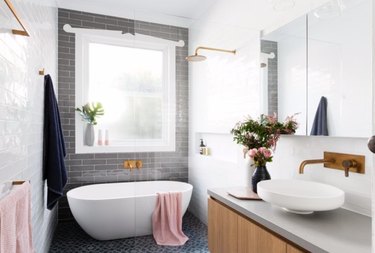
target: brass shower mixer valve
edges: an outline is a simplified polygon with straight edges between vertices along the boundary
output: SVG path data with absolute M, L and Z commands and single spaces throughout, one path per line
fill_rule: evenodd
M 142 168 L 143 164 L 141 160 L 127 160 L 123 162 L 123 167 L 126 169 L 130 169 L 130 170 L 134 169 L 138 169 Z

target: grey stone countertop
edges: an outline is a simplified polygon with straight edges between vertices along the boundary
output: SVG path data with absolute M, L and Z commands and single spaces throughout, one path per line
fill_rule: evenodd
M 208 194 L 213 198 L 221 202 L 247 217 L 255 221 L 285 238 L 307 250 L 316 253 L 324 252 L 337 253 L 371 253 L 371 218 L 351 211 L 340 208 L 332 211 L 317 212 L 307 215 L 300 215 L 286 212 L 280 208 L 263 201 L 255 200 L 240 200 L 228 195 L 227 191 L 230 188 L 217 188 L 208 190 Z

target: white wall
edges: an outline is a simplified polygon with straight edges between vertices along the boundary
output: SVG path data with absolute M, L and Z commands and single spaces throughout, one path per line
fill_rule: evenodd
M 38 75 L 38 69 L 44 67 L 47 73 L 51 74 L 57 92 L 57 13 L 56 9 L 39 5 L 28 1 L 18 0 L 20 1 L 12 1 L 30 33 L 30 37 L 14 36 L 7 30 L 2 30 L 0 34 L 0 183 L 14 179 L 23 180 L 31 180 L 32 188 L 32 219 L 34 247 L 37 253 L 48 252 L 56 222 L 56 210 L 51 212 L 45 209 L 44 198 L 44 184 L 42 180 L 43 105 L 44 89 L 44 77 Z
M 233 121 L 243 119 L 243 116 L 250 114 L 254 116 L 259 115 L 259 75 L 254 74 L 259 71 L 259 45 L 255 43 L 258 31 L 242 28 L 250 24 L 243 22 L 248 14 L 246 8 L 241 8 L 242 1 L 237 1 L 236 12 L 228 12 L 228 16 L 215 26 L 211 18 L 217 16 L 216 9 L 225 10 L 225 3 L 218 1 L 215 7 L 199 21 L 194 29 L 190 29 L 190 52 L 192 53 L 196 45 L 217 46 L 227 48 L 232 48 L 242 44 L 248 46 L 246 53 L 239 54 L 235 58 L 217 53 L 203 53 L 209 57 L 207 61 L 198 63 L 189 63 L 190 99 L 189 180 L 194 186 L 190 210 L 204 222 L 207 222 L 207 188 L 247 185 L 250 180 L 252 170 L 248 169 L 248 160 L 243 159 L 240 147 L 232 142 L 232 136 L 228 133 L 232 127 Z M 333 184 L 343 189 L 347 194 L 346 208 L 369 215 L 371 211 L 371 182 L 372 158 L 366 147 L 366 138 L 333 138 L 288 136 L 281 138 L 276 151 L 274 162 L 269 165 L 272 178 L 287 178 L 300 177 L 297 173 L 299 164 L 305 159 L 321 158 L 324 151 L 361 154 L 366 155 L 366 175 L 360 175 L 350 174 L 349 178 L 345 178 L 343 172 L 324 168 L 320 165 L 306 167 L 306 174 L 301 176 L 307 179 Z M 198 155 L 199 138 L 205 139 L 212 155 L 207 157 Z M 285 20 L 293 11 L 285 11 L 282 18 L 278 15 L 279 20 Z M 269 15 L 275 26 L 279 22 L 273 16 Z M 242 20 L 234 25 L 233 20 Z M 231 19 L 231 15 L 236 15 L 236 19 Z M 229 20 L 231 25 L 226 25 L 226 20 Z M 243 66 L 249 66 L 247 71 Z

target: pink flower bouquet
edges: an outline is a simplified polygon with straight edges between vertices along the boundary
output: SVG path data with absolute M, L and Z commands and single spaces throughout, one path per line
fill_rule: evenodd
M 273 154 L 271 149 L 263 147 L 261 147 L 257 149 L 256 148 L 250 149 L 248 152 L 249 157 L 253 159 L 255 167 L 256 166 L 265 166 L 267 162 L 272 162 Z
M 262 114 L 258 120 L 254 120 L 250 118 L 242 122 L 238 122 L 234 128 L 231 131 L 234 141 L 244 146 L 244 155 L 248 154 L 254 161 L 255 166 L 265 166 L 267 162 L 272 162 L 273 152 L 276 148 L 277 142 L 282 134 L 294 134 L 298 126 L 298 125 L 294 117 L 295 115 L 287 117 L 284 122 L 278 122 L 276 115 L 266 115 Z

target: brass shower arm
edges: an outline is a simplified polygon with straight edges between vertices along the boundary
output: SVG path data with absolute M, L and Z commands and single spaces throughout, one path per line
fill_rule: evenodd
M 198 50 L 207 50 L 216 51 L 229 53 L 236 54 L 236 50 L 229 50 L 216 48 L 206 47 L 201 46 L 197 47 L 195 51 L 195 55 L 198 55 Z
M 196 48 L 195 51 L 194 55 L 190 55 L 186 57 L 186 60 L 189 61 L 195 62 L 202 61 L 206 60 L 207 57 L 203 55 L 199 55 L 198 52 L 198 50 L 204 50 L 217 51 L 227 53 L 236 54 L 236 50 L 230 50 L 215 48 L 199 46 L 199 47 Z

